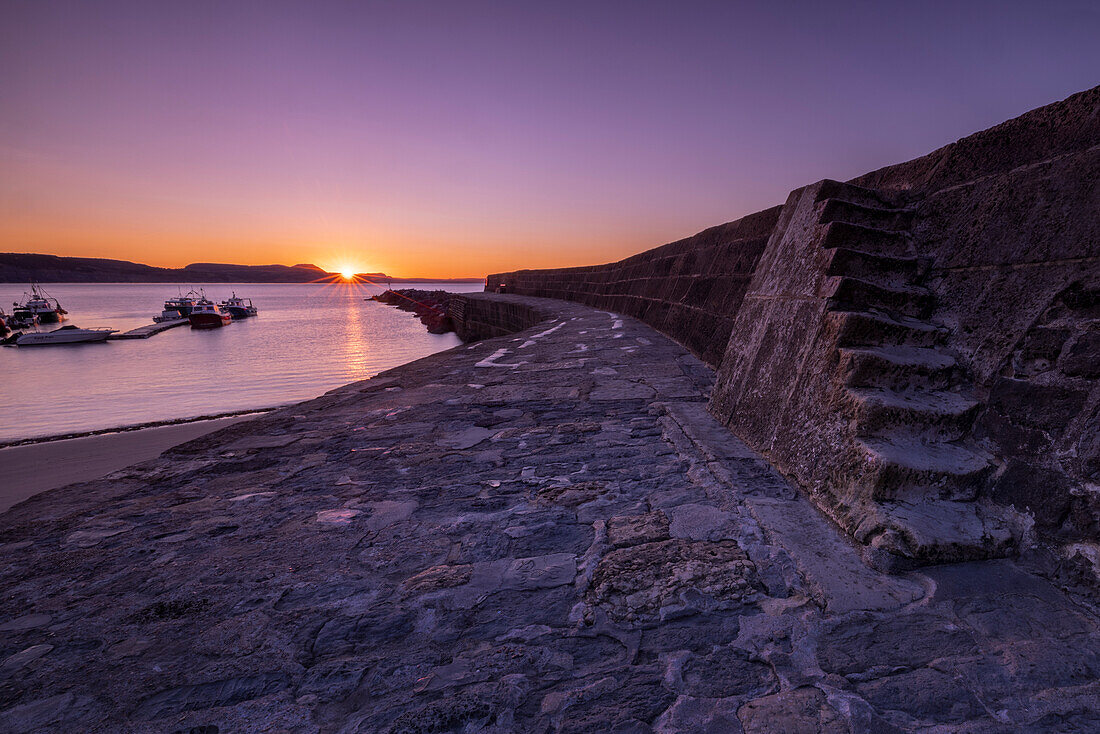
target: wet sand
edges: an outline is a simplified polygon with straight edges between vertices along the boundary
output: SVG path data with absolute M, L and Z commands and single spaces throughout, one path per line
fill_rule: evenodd
M 3 475 L 0 485 L 0 513 L 38 493 L 76 482 L 89 481 L 134 464 L 154 458 L 166 449 L 253 416 L 237 416 L 226 418 L 47 442 L 0 449 L 0 465 Z

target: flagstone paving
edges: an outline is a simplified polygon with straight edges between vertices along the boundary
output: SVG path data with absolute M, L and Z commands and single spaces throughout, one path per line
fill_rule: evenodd
M 44 493 L 0 516 L 0 730 L 81 732 L 687 732 L 1100 731 L 1100 632 L 1096 611 L 1010 560 L 927 568 L 901 576 L 884 575 L 861 564 L 858 551 L 762 459 L 717 424 L 704 410 L 714 373 L 677 345 L 637 321 L 562 302 L 507 297 L 533 305 L 548 319 L 528 332 L 458 347 L 177 447 L 156 459 L 96 481 Z

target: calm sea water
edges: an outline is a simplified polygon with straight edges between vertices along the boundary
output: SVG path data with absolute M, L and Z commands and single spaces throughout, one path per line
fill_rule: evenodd
M 430 335 L 414 315 L 363 298 L 384 290 L 374 285 L 261 284 L 193 284 L 219 302 L 234 292 L 253 301 L 260 315 L 213 330 L 172 329 L 143 340 L 110 341 L 104 344 L 0 349 L 0 441 L 92 430 L 283 404 L 313 398 L 333 388 L 459 344 L 456 335 Z M 83 327 L 109 327 L 124 331 L 147 324 L 162 310 L 164 300 L 177 294 L 176 286 L 157 284 L 45 284 L 43 288 L 69 312 L 67 324 Z M 9 314 L 11 303 L 22 298 L 23 286 L 0 283 L 0 303 Z M 436 286 L 425 284 L 397 285 L 458 291 L 482 290 L 479 284 Z

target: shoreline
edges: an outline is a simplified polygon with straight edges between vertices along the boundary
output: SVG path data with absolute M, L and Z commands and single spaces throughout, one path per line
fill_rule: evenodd
M 302 401 L 295 401 L 267 407 L 224 412 L 191 417 L 161 420 L 93 430 L 4 441 L 0 441 L 0 450 L 10 448 L 114 434 L 127 433 L 165 427 L 186 425 L 194 423 L 265 414 Z
M 26 500 L 44 492 L 75 483 L 94 480 L 133 465 L 155 458 L 168 449 L 252 417 L 256 413 L 250 413 L 150 426 L 122 431 L 113 431 L 0 448 L 0 462 L 5 468 L 5 481 L 0 496 L 0 515 Z

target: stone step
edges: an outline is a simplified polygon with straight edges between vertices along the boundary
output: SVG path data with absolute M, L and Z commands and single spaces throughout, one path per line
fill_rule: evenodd
M 856 439 L 856 446 L 864 469 L 857 481 L 871 492 L 872 499 L 879 502 L 902 500 L 972 500 L 993 468 L 988 456 L 975 449 L 958 443 L 944 442 L 927 443 L 912 437 L 879 438 Z
M 888 572 L 904 571 L 915 566 L 959 562 L 1011 556 L 1017 552 L 1023 531 L 1020 517 L 1011 509 L 980 502 L 940 500 L 931 501 L 883 503 L 872 506 L 852 534 L 865 545 L 864 560 L 873 567 Z
M 932 293 L 924 287 L 916 286 L 875 283 L 866 279 L 844 276 L 837 281 L 834 292 L 830 299 L 830 310 L 845 311 L 860 311 L 870 309 L 879 309 L 905 316 L 925 319 L 931 316 L 934 309 L 935 299 Z
M 891 201 L 889 197 L 882 192 L 861 186 L 829 179 L 821 181 L 821 187 L 817 195 L 817 201 L 821 202 L 830 199 L 840 199 L 867 207 L 875 207 L 885 209 L 897 208 L 895 203 Z
M 825 230 L 822 240 L 822 246 L 827 249 L 842 247 L 887 255 L 906 257 L 912 255 L 912 247 L 910 238 L 906 233 L 846 222 L 833 221 L 825 225 Z
M 874 281 L 872 282 L 900 285 L 915 284 L 920 282 L 928 271 L 931 262 L 928 258 L 892 256 L 841 247 L 834 248 L 827 275 L 848 276 Z
M 978 401 L 958 393 L 936 390 L 911 390 L 903 392 L 871 387 L 853 387 L 845 389 L 846 397 L 854 407 L 854 428 L 856 435 L 864 437 L 902 436 L 917 436 L 930 440 L 956 440 L 966 435 L 980 406 Z
M 833 198 L 823 201 L 819 220 L 823 223 L 838 222 L 846 222 L 891 231 L 905 231 L 911 226 L 914 210 L 901 208 L 886 208 L 879 206 L 872 206 L 840 198 Z
M 852 387 L 872 387 L 902 391 L 917 388 L 940 390 L 958 383 L 959 373 L 957 362 L 952 356 L 928 347 L 889 345 L 856 348 L 840 347 L 842 372 L 845 376 L 845 384 Z
M 883 345 L 898 345 L 931 346 L 941 343 L 949 333 L 947 329 L 924 321 L 898 315 L 894 316 L 875 311 L 860 311 L 832 311 L 832 317 L 838 321 L 838 330 L 837 344 L 842 347 L 849 347 Z

